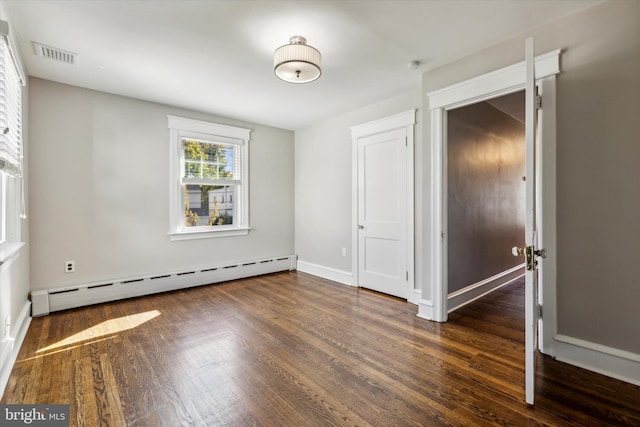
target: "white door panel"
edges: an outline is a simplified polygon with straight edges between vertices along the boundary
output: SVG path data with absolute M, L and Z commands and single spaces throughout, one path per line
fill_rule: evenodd
M 358 139 L 358 207 L 359 285 L 371 289 L 403 298 L 408 298 L 407 273 L 407 218 L 406 147 L 406 129 L 398 129 Z
M 536 206 L 537 199 L 536 194 L 537 173 L 536 163 L 537 159 L 536 140 L 537 123 L 534 48 L 533 37 L 526 40 L 525 60 L 526 64 L 525 105 L 525 140 L 526 162 L 525 168 L 526 172 L 526 203 L 525 242 L 524 255 L 529 259 L 525 276 L 525 373 L 526 403 L 533 405 L 535 393 L 535 359 L 537 351 L 537 305 L 538 275 L 535 251 L 537 247 Z
M 398 266 L 402 264 L 398 257 L 399 253 L 401 249 L 397 240 L 378 238 L 372 238 L 364 237 L 364 267 L 363 271 L 369 274 L 376 274 L 380 276 L 385 276 L 390 279 L 396 279 L 399 275 Z

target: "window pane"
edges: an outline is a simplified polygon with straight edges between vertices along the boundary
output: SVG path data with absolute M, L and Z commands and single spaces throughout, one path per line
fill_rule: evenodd
M 195 141 L 183 140 L 183 145 L 185 157 L 187 160 L 191 159 L 196 160 L 200 160 L 201 156 L 201 144 Z
M 208 164 L 203 164 L 203 178 L 214 179 L 219 179 L 220 177 L 218 173 L 218 168 L 216 165 Z
M 227 186 L 199 185 L 189 184 L 184 186 L 184 193 L 185 207 L 184 222 L 187 227 L 198 227 L 232 225 L 234 224 L 234 219 L 235 207 L 233 201 L 235 198 L 236 186 L 231 185 Z
M 235 150 L 236 146 L 224 146 L 220 156 L 224 158 L 224 162 L 219 162 L 219 171 L 222 176 L 226 179 L 234 179 L 237 171 L 236 170 L 237 168 L 234 162 L 235 154 Z
M 240 175 L 238 157 L 236 154 L 237 146 L 232 144 L 230 145 L 220 144 L 191 140 L 187 138 L 183 138 L 184 164 L 185 177 L 192 178 L 200 178 L 217 180 L 220 179 L 237 179 Z
M 219 146 L 215 144 L 203 144 L 204 147 L 203 158 L 205 160 L 214 162 L 218 160 L 218 156 Z
M 200 177 L 201 177 L 201 164 L 199 163 L 195 163 L 187 161 L 185 163 L 185 177 L 193 178 Z

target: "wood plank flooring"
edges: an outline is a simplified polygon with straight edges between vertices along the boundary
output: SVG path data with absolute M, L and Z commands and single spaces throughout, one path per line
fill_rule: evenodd
M 447 325 L 416 318 L 417 307 L 391 297 L 338 284 L 298 272 L 286 272 L 67 311 L 33 319 L 1 403 L 69 403 L 72 426 L 514 426 L 640 426 L 640 388 L 540 356 L 535 408 L 524 403 L 524 360 L 523 283 L 513 284 L 452 314 Z

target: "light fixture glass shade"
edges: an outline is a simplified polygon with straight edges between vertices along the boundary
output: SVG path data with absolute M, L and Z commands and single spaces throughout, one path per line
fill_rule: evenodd
M 290 44 L 279 47 L 274 53 L 274 71 L 277 77 L 287 82 L 294 83 L 307 83 L 315 80 L 319 78 L 321 74 L 321 55 L 318 50 L 310 46 L 306 45 L 306 39 L 301 36 L 295 36 L 290 38 Z

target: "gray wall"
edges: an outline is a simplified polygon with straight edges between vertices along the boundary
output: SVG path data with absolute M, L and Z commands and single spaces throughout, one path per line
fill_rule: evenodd
M 524 38 L 535 35 L 537 55 L 562 47 L 561 72 L 557 81 L 557 203 L 558 275 L 557 280 L 558 332 L 568 336 L 640 354 L 639 324 L 640 279 L 637 272 L 638 246 L 640 239 L 640 152 L 640 77 L 640 1 L 611 1 L 545 26 L 441 68 L 423 74 L 423 94 L 520 61 L 524 60 Z M 427 179 L 430 166 L 429 151 L 420 160 L 424 170 L 426 197 L 421 209 L 429 220 Z M 424 132 L 425 142 L 430 140 L 430 125 L 425 121 Z M 427 242 L 431 237 L 428 232 L 424 234 Z
M 346 275 L 352 275 L 352 229 L 352 144 L 350 127 L 413 109 L 418 108 L 420 103 L 419 84 L 417 80 L 415 90 L 324 121 L 296 132 L 295 167 L 295 247 L 300 261 L 307 262 L 339 271 Z M 416 146 L 421 144 L 421 129 L 419 123 L 416 128 Z M 347 256 L 342 256 L 342 247 L 347 248 Z
M 290 131 L 222 118 L 32 78 L 30 82 L 30 203 L 32 242 L 31 253 L 31 286 L 32 290 L 149 274 L 292 254 L 294 250 L 294 191 L 293 178 L 294 134 Z M 169 132 L 167 126 L 167 114 L 251 128 L 250 159 L 250 223 L 253 228 L 248 236 L 170 242 L 169 237 Z M 76 274 L 64 274 L 63 263 L 67 260 L 76 260 Z
M 485 102 L 475 104 L 449 111 L 447 117 L 447 170 L 448 292 L 454 292 L 505 271 L 522 263 L 521 259 L 512 256 L 511 251 L 512 246 L 523 246 L 524 237 L 525 196 L 524 167 L 524 124 Z

